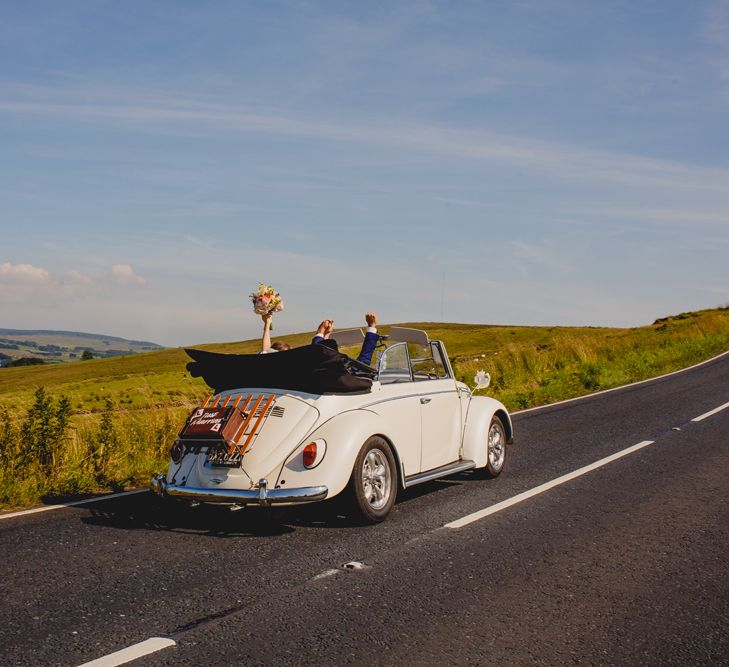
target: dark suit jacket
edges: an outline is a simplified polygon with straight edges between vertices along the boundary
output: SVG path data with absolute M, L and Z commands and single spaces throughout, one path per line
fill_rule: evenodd
M 369 366 L 370 364 L 379 339 L 378 333 L 370 332 L 366 332 L 360 353 L 356 360 L 359 362 Z M 312 340 L 312 344 L 321 344 L 324 340 L 323 336 L 316 334 Z

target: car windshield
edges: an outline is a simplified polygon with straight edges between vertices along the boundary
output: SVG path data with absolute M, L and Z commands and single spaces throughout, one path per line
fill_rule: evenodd
M 426 344 L 399 342 L 391 345 L 378 353 L 376 363 L 378 374 L 377 379 L 383 384 L 387 384 L 399 382 L 416 382 L 426 380 L 444 379 L 450 377 L 441 345 L 438 341 L 431 341 Z

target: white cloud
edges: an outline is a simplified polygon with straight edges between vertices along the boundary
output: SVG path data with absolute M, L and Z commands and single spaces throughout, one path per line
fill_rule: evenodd
M 37 285 L 48 282 L 50 278 L 49 272 L 45 269 L 28 264 L 12 264 L 7 262 L 0 264 L 0 281 L 7 283 Z
M 112 279 L 118 284 L 124 286 L 144 286 L 146 282 L 144 278 L 136 274 L 132 268 L 132 267 L 126 264 L 117 264 L 112 266 L 111 273 Z
M 0 298 L 7 303 L 22 303 L 30 300 L 34 304 L 46 306 L 59 300 L 66 302 L 76 297 L 86 296 L 102 292 L 100 281 L 104 276 L 95 277 L 76 269 L 70 269 L 60 273 L 53 273 L 47 269 L 29 264 L 14 264 L 8 262 L 0 264 Z M 145 281 L 138 276 L 126 265 L 115 265 L 110 274 L 118 283 L 142 285 Z

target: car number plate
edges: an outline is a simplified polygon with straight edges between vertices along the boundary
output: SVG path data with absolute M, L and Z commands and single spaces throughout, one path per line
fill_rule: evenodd
M 240 467 L 241 457 L 240 453 L 237 448 L 236 448 L 233 454 L 229 454 L 228 449 L 220 447 L 210 447 L 207 453 L 206 462 L 213 466 L 236 467 Z

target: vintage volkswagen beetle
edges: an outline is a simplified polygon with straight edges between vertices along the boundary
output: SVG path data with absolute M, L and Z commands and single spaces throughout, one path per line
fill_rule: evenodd
M 234 508 L 250 505 L 267 506 L 314 502 L 345 494 L 353 509 L 370 523 L 383 520 L 394 505 L 398 490 L 469 469 L 483 468 L 496 477 L 504 467 L 506 444 L 512 442 L 512 422 L 504 405 L 489 397 L 473 396 L 471 389 L 455 378 L 442 341 L 430 341 L 425 331 L 393 327 L 388 337 L 381 336 L 374 368 L 359 363 L 344 354 L 322 345 L 309 345 L 272 355 L 232 355 L 186 350 L 195 361 L 187 365 L 193 376 L 201 376 L 217 393 L 205 406 L 194 410 L 174 444 L 167 473 L 153 477 L 151 488 L 165 498 L 230 505 Z M 340 347 L 362 343 L 363 331 L 355 329 L 333 334 Z

